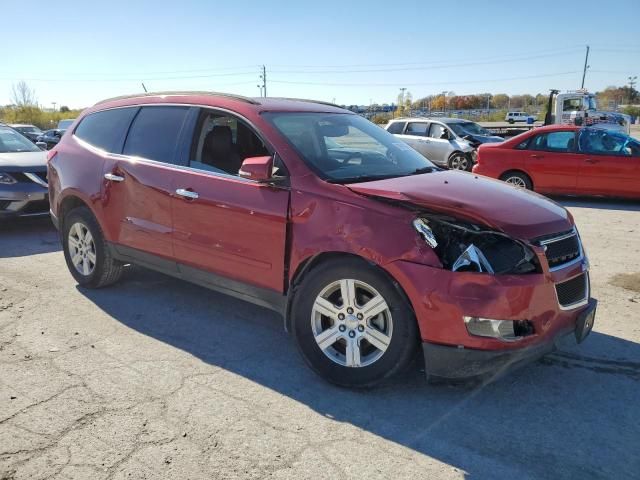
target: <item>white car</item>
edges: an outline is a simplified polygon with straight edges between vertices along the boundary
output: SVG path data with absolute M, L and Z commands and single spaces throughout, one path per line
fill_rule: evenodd
M 504 138 L 493 136 L 490 132 L 473 122 L 464 119 L 438 117 L 437 119 L 429 118 L 402 118 L 390 120 L 385 129 L 409 145 L 435 164 L 451 169 L 470 171 L 475 160 L 477 146 L 483 143 L 502 142 Z
M 504 120 L 511 124 L 517 122 L 522 122 L 529 123 L 535 121 L 534 117 L 524 112 L 508 112 Z

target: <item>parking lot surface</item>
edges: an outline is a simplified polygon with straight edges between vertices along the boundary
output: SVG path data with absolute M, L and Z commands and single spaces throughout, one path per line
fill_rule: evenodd
M 600 301 L 594 333 L 580 346 L 572 345 L 493 383 L 476 388 L 427 385 L 418 365 L 390 383 L 370 391 L 353 391 L 332 387 L 317 377 L 304 364 L 276 313 L 140 268 L 130 268 L 117 286 L 95 291 L 79 288 L 68 273 L 56 234 L 47 218 L 0 225 L 0 479 L 76 478 L 80 479 L 343 478 L 553 478 L 640 478 L 640 204 L 598 200 L 559 200 L 573 212 L 591 261 L 592 294 Z

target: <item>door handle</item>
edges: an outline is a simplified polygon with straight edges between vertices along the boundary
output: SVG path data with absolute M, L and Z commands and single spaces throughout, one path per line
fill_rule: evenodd
M 124 177 L 116 175 L 111 173 L 108 173 L 104 175 L 104 177 L 105 179 L 113 182 L 120 182 L 124 181 Z
M 533 154 L 532 153 L 531 158 L 539 159 L 540 158 L 544 158 L 544 156 L 543 155 Z
M 185 198 L 192 199 L 197 199 L 199 196 L 199 194 L 195 192 L 186 189 L 180 188 L 175 191 L 176 194 Z
M 599 161 L 600 160 L 596 159 L 589 158 L 585 160 L 586 163 L 593 164 L 599 163 Z

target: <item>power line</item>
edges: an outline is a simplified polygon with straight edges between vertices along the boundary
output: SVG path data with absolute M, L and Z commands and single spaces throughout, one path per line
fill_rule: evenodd
M 575 53 L 575 51 L 567 52 L 541 55 L 522 57 L 515 59 L 508 59 L 489 61 L 477 61 L 461 63 L 453 63 L 442 65 L 429 65 L 401 67 L 368 69 L 344 70 L 314 70 L 310 71 L 296 70 L 272 70 L 273 73 L 284 74 L 335 74 L 388 72 L 409 71 L 436 70 L 472 66 L 488 65 L 495 64 L 511 63 L 539 58 L 544 58 L 560 56 L 565 56 L 569 53 Z
M 560 76 L 575 74 L 580 71 L 573 71 L 561 72 L 546 74 L 526 76 L 505 78 L 486 79 L 469 81 L 453 81 L 427 82 L 409 83 L 403 82 L 403 84 L 410 86 L 448 85 L 465 84 L 477 84 L 489 82 L 509 81 Z M 338 83 L 316 82 L 304 82 L 270 79 L 274 83 L 300 85 L 317 85 L 353 87 L 359 87 L 364 88 L 374 86 L 397 86 L 397 83 L 367 83 L 363 82 L 357 83 Z

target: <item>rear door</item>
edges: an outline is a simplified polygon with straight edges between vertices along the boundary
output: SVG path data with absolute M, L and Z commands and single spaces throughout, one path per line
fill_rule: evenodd
M 621 133 L 606 130 L 591 128 L 585 128 L 580 131 L 578 145 L 584 154 L 579 169 L 578 189 L 582 193 L 590 195 L 602 195 L 640 198 L 640 143 Z
M 189 168 L 176 172 L 171 188 L 174 193 L 172 201 L 175 257 L 183 274 L 207 283 L 224 283 L 227 288 L 238 291 L 238 283 L 224 282 L 229 279 L 256 287 L 282 292 L 284 287 L 284 270 L 289 197 L 289 187 L 264 184 L 242 178 L 237 174 L 238 168 L 229 169 L 228 165 L 240 162 L 245 158 L 274 153 L 246 123 L 227 113 L 209 109 L 201 109 L 194 135 L 189 140 Z M 214 152 L 207 152 L 208 139 L 218 131 L 232 130 L 224 139 L 220 136 Z M 224 155 L 234 157 L 230 162 Z
M 184 106 L 144 106 L 137 111 L 127 135 L 121 155 L 112 155 L 104 165 L 105 189 L 104 195 L 108 204 L 105 209 L 114 225 L 115 237 L 120 253 L 131 256 L 140 261 L 163 267 L 173 268 L 172 216 L 171 211 L 172 186 L 177 167 L 186 163 L 187 152 L 180 150 L 180 140 L 183 135 L 190 135 L 191 112 L 195 115 L 197 109 Z
M 535 190 L 553 193 L 576 193 L 578 171 L 583 155 L 575 150 L 575 142 L 576 131 L 568 130 L 541 133 L 531 138 L 526 149 L 523 153 L 525 158 L 525 168 L 532 178 Z

